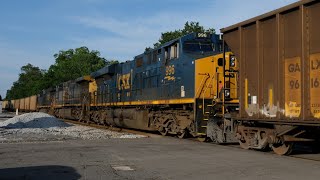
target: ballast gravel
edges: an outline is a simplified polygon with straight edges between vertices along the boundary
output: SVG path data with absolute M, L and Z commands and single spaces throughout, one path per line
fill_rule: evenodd
M 79 139 L 92 140 L 99 139 L 122 138 L 142 138 L 147 136 L 118 132 L 107 130 L 103 130 L 85 126 L 69 124 L 62 121 L 50 115 L 39 112 L 34 113 L 29 113 L 17 116 L 14 117 L 0 123 L 0 143 L 13 142 L 18 142 L 47 141 L 51 141 L 75 139 Z

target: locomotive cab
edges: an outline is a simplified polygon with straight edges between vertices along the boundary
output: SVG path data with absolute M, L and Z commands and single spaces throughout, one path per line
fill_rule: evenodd
M 197 136 L 204 140 L 208 137 L 214 141 L 219 143 L 223 143 L 232 140 L 232 132 L 227 132 L 226 124 L 233 124 L 230 123 L 232 115 L 237 113 L 239 100 L 238 99 L 237 89 L 238 79 L 238 63 L 234 55 L 230 52 L 228 52 L 219 54 L 196 60 L 195 65 L 195 97 L 196 101 L 195 106 L 196 114 L 195 112 L 196 125 L 195 130 L 196 128 Z M 222 134 L 218 136 L 217 134 Z

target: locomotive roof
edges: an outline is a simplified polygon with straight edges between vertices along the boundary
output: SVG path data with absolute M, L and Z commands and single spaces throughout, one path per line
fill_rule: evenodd
M 113 64 L 106 66 L 102 68 L 97 71 L 91 73 L 90 75 L 92 78 L 96 78 L 106 74 L 114 74 L 115 72 L 116 66 L 119 64 L 117 63 L 118 64 Z
M 143 56 L 147 53 L 149 53 L 151 52 L 162 48 L 165 47 L 169 46 L 178 41 L 181 39 L 185 41 L 195 39 L 197 34 L 195 33 L 191 33 L 184 36 L 177 38 L 165 43 L 162 45 L 158 47 L 145 52 L 138 55 L 133 58 L 135 59 Z M 116 72 L 116 68 L 117 64 L 113 64 L 106 66 L 96 71 L 91 73 L 90 76 L 95 79 L 102 76 L 106 74 L 110 74 L 110 75 L 115 73 Z M 120 64 L 131 63 L 135 60 L 131 60 L 129 61 L 128 61 L 120 63 Z M 84 80 L 83 77 L 81 77 L 76 80 L 78 83 L 78 81 L 80 82 Z M 213 35 L 215 35 L 214 33 Z
M 85 81 L 92 81 L 92 79 L 90 75 L 88 75 L 86 76 L 80 77 L 75 80 L 78 84 L 79 83 Z
M 196 38 L 197 33 L 193 32 L 194 33 L 190 33 L 186 35 L 180 37 L 167 42 L 156 48 L 152 48 L 149 50 L 145 52 L 134 57 L 135 58 L 140 57 L 147 53 L 149 53 L 155 50 L 161 49 L 161 48 L 169 46 L 173 44 L 181 39 L 185 41 L 186 40 L 191 40 Z M 217 35 L 215 34 L 210 34 L 211 36 L 213 35 Z

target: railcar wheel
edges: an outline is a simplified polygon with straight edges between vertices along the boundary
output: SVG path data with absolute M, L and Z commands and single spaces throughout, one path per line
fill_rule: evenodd
M 240 139 L 239 142 L 240 147 L 243 149 L 249 149 L 250 147 L 249 143 L 247 143 L 249 142 L 243 139 Z
M 239 133 L 237 133 L 238 138 L 239 140 L 239 144 L 242 149 L 249 149 L 250 147 L 250 139 L 247 132 L 242 129 Z
M 276 154 L 281 155 L 288 155 L 292 152 L 293 148 L 293 143 L 281 143 L 279 144 L 272 144 L 272 149 Z

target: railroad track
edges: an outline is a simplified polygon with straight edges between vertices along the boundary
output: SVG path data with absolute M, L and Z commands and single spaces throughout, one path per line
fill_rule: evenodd
M 282 157 L 285 157 L 297 159 L 312 161 L 316 162 L 320 162 L 320 152 L 316 153 L 313 153 L 309 151 L 305 151 L 303 152 L 299 151 L 299 153 L 294 154 L 285 156 Z M 272 150 L 268 151 L 260 151 L 256 150 L 256 151 L 257 152 L 270 155 L 279 156 L 279 155 L 274 154 Z M 239 145 L 235 145 L 233 144 L 231 145 L 225 145 L 228 147 L 238 149 L 244 150 Z M 251 151 L 255 151 L 255 150 L 249 150 Z M 295 153 L 295 151 L 293 152 Z
M 66 119 L 61 119 L 65 122 L 72 124 L 82 125 L 85 126 L 97 128 L 97 129 L 108 130 L 119 132 L 123 132 L 136 134 L 143 135 L 149 137 L 164 137 L 161 135 L 155 134 L 153 133 L 141 131 L 130 129 L 116 127 L 112 127 L 103 125 L 100 125 L 92 123 L 88 123 L 82 122 Z
M 299 159 L 311 161 L 320 162 L 320 154 L 316 154 L 319 156 L 315 157 L 303 157 L 307 155 L 300 155 L 302 156 L 298 155 L 289 155 L 289 157 L 297 159 Z
M 93 127 L 98 129 L 115 131 L 117 132 L 121 132 L 132 133 L 142 135 L 149 137 L 165 137 L 161 135 L 153 133 L 136 130 L 123 128 L 115 127 L 111 127 L 103 125 L 97 125 L 99 124 L 81 122 L 67 119 L 61 119 L 64 121 L 71 124 L 81 125 L 86 126 Z M 314 154 L 311 153 L 307 154 L 295 154 L 287 156 L 287 157 L 304 160 L 312 161 L 316 162 L 320 162 L 320 154 Z M 238 149 L 242 149 L 239 145 L 231 144 L 230 146 L 229 144 L 224 147 L 228 147 Z M 186 140 L 196 141 L 199 142 L 197 139 L 198 138 L 187 138 Z M 268 152 L 258 151 L 261 153 L 269 154 L 269 155 L 274 153 L 272 151 Z M 170 137 L 174 138 L 171 136 L 165 136 L 170 138 Z M 211 142 L 206 142 L 209 143 Z

